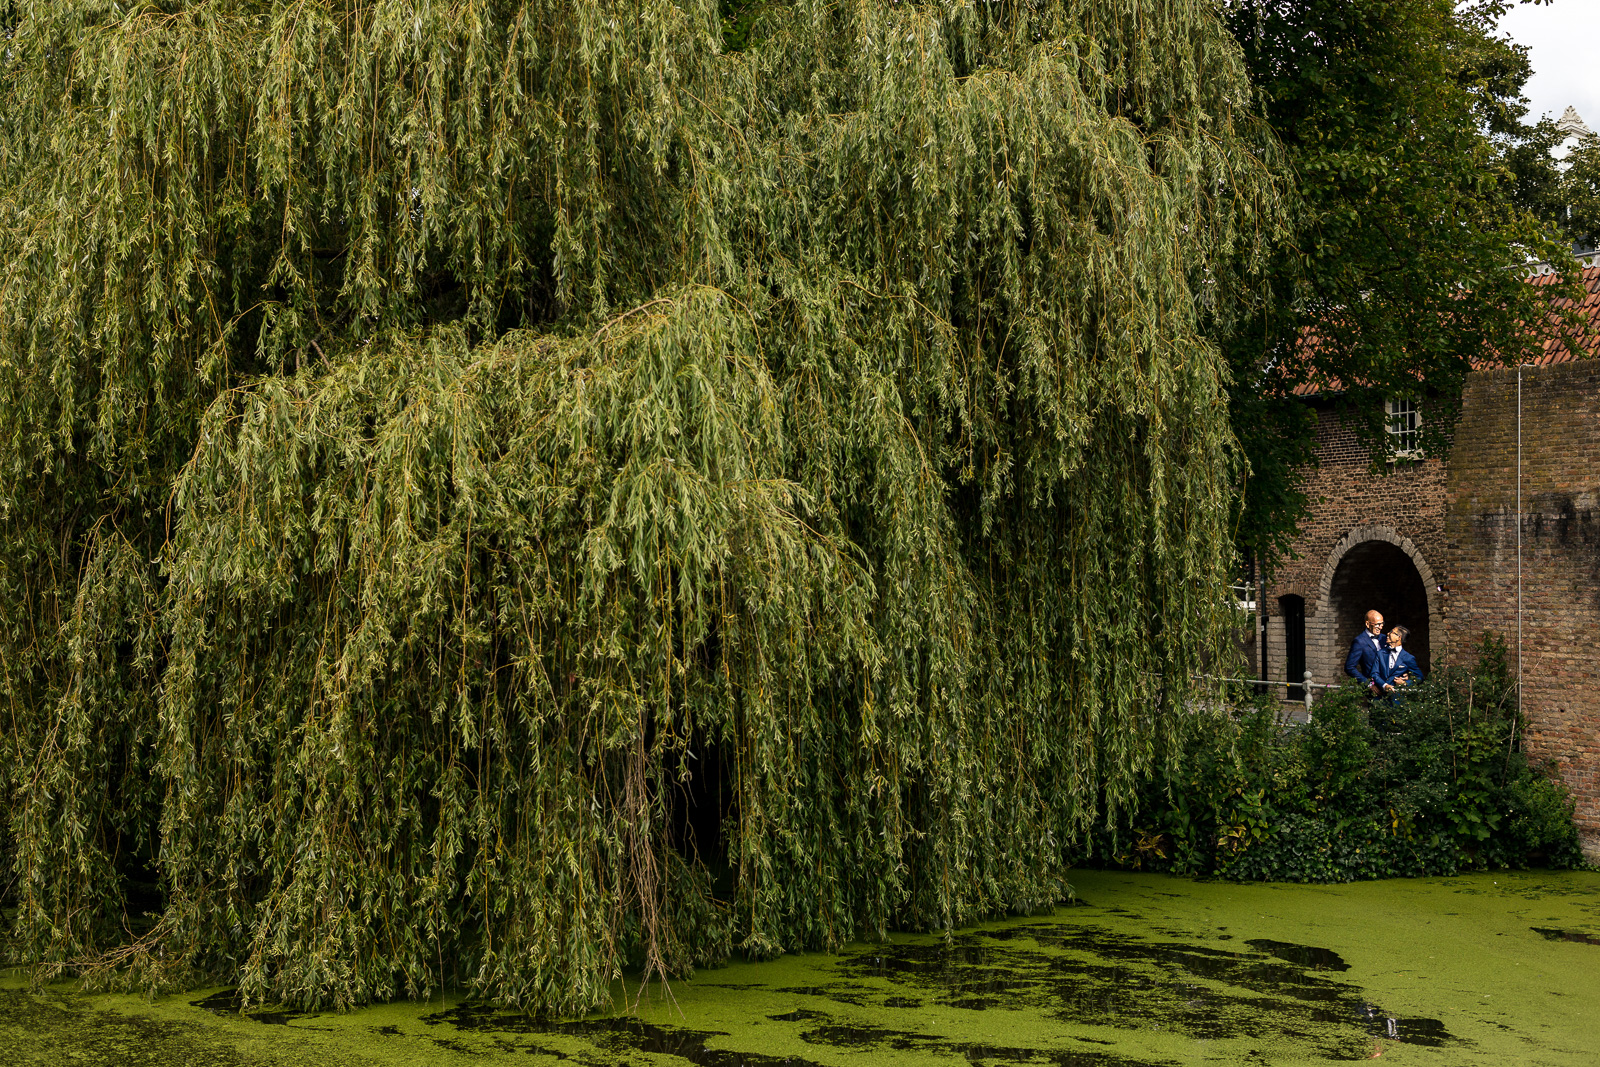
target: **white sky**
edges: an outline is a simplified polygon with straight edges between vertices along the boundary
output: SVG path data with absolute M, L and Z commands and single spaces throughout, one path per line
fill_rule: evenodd
M 1531 104 L 1529 120 L 1546 114 L 1557 119 L 1568 105 L 1573 106 L 1591 129 L 1600 130 L 1600 0 L 1556 0 L 1548 5 L 1518 4 L 1500 20 L 1500 32 L 1518 43 L 1529 46 L 1533 75 L 1523 89 Z

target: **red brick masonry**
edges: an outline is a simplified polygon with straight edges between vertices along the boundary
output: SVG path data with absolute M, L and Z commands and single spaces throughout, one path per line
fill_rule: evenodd
M 1587 361 L 1523 370 L 1523 598 L 1522 677 L 1530 754 L 1553 760 L 1576 799 L 1579 830 L 1591 860 L 1600 858 L 1600 510 L 1600 362 Z M 1497 630 L 1515 645 L 1517 606 L 1516 509 L 1516 370 L 1471 374 L 1463 396 L 1463 417 L 1446 470 L 1445 529 L 1451 605 L 1446 621 L 1460 653 L 1484 630 Z
M 1517 370 L 1474 371 L 1464 387 L 1462 416 L 1448 458 L 1393 464 L 1388 472 L 1372 473 L 1366 446 L 1327 407 L 1319 413 L 1318 467 L 1308 484 L 1314 509 L 1294 547 L 1295 559 L 1280 568 L 1266 590 L 1268 677 L 1284 680 L 1285 648 L 1278 598 L 1291 594 L 1305 598 L 1306 664 L 1318 681 L 1341 681 L 1343 655 L 1376 586 L 1361 584 L 1369 559 L 1414 583 L 1407 561 L 1422 579 L 1422 592 L 1403 610 L 1420 617 L 1423 595 L 1432 667 L 1465 661 L 1485 630 L 1503 634 L 1517 657 Z M 1589 860 L 1600 863 L 1600 361 L 1552 351 L 1522 374 L 1523 454 L 1523 555 L 1522 667 L 1529 754 L 1552 761 L 1576 799 L 1578 828 Z M 1600 314 L 1600 268 L 1591 268 L 1585 279 L 1595 313 Z

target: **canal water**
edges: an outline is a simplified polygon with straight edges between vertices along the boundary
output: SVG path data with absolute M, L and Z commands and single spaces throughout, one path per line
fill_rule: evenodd
M 1406 1064 L 1589 1065 L 1600 1063 L 1600 873 L 1515 872 L 1331 886 L 1240 885 L 1147 874 L 1082 871 L 1073 878 L 1079 902 L 1049 914 L 995 922 L 945 938 L 901 935 L 834 955 L 809 954 L 707 970 L 662 989 L 618 988 L 619 1011 L 579 1020 L 537 1020 L 451 997 L 323 1015 L 255 1008 L 240 1016 L 230 989 L 212 989 L 156 999 L 77 994 L 67 986 L 32 992 L 19 974 L 0 977 L 0 1063 L 188 1067 L 560 1064 L 576 1067 L 635 1065 L 738 1067 L 973 1064 L 1084 1067 L 1191 1064 L 1293 1064 L 1372 1059 Z

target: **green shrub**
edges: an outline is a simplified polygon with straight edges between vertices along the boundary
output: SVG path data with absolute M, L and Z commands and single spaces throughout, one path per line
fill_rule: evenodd
M 1138 806 L 1125 820 L 1095 837 L 1092 860 L 1120 866 L 1256 880 L 1331 882 L 1380 877 L 1452 874 L 1464 868 L 1577 865 L 1581 862 L 1570 796 L 1546 768 L 1531 765 L 1519 745 L 1524 730 L 1503 639 L 1486 633 L 1470 670 L 1446 670 L 1398 699 L 1373 702 L 1356 684 L 1331 692 L 1318 703 L 1309 725 L 1281 722 L 1275 700 L 1253 700 L 1228 712 L 1202 711 L 1193 715 L 1166 768 L 1143 788 Z

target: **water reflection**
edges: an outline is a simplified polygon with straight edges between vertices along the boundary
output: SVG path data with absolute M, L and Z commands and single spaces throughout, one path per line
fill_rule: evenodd
M 1061 1067 L 1127 1067 L 1167 1061 L 1132 1059 L 1104 1048 L 1106 1032 L 1145 1031 L 1202 1042 L 1288 1037 L 1313 1054 L 1342 1060 L 1360 1054 L 1363 1037 L 1431 1047 L 1453 1043 L 1445 1026 L 1436 1019 L 1402 1017 L 1371 1002 L 1361 989 L 1337 977 L 1351 968 L 1337 953 L 1325 948 L 1267 939 L 1246 940 L 1239 949 L 1147 938 L 1082 921 L 1085 911 L 1074 908 L 1074 923 L 1056 919 L 1020 923 L 934 939 L 865 947 L 816 962 L 814 984 L 780 986 L 771 992 L 803 1006 L 762 1016 L 831 1062 L 833 1053 L 902 1052 L 981 1063 L 1043 1064 Z M 812 1067 L 811 1058 L 729 1050 L 726 1032 L 619 1017 L 564 1021 L 539 1019 L 468 1002 L 420 1017 L 441 1049 L 464 1050 L 453 1034 L 488 1036 L 499 1049 L 572 1059 L 547 1039 L 576 1037 L 592 1049 L 576 1060 L 595 1067 L 625 1061 L 630 1053 L 662 1054 L 705 1067 Z M 1019 1011 L 1060 1024 L 1054 1031 L 1078 1047 L 1063 1049 L 966 1040 L 925 1024 L 917 1013 L 931 1007 L 966 1012 Z M 236 1013 L 239 1003 L 227 993 L 193 1002 L 212 1011 Z M 268 1010 L 249 1013 L 260 1022 L 287 1022 L 298 1014 Z
M 1312 1039 L 1320 1024 L 1355 1022 L 1370 1034 L 1412 1044 L 1439 1046 L 1451 1039 L 1440 1020 L 1400 1017 L 1370 1003 L 1359 988 L 1323 976 L 1348 970 L 1348 963 L 1328 949 L 1268 940 L 1249 940 L 1250 951 L 1235 951 L 1177 942 L 1151 941 L 1092 925 L 1039 922 L 957 936 L 947 945 L 903 945 L 861 953 L 839 962 L 842 981 L 815 992 L 859 1004 L 863 977 L 883 978 L 932 1002 L 957 1009 L 1030 1008 L 1079 1026 L 1172 1030 L 1197 1039 L 1218 1040 L 1286 1032 Z
M 1595 945 L 1600 945 L 1600 938 L 1581 931 L 1567 930 L 1555 928 L 1532 927 L 1533 932 L 1538 933 L 1547 940 L 1558 941 L 1567 941 Z
M 1552 1067 L 1589 1067 L 1593 1062 L 1594 1003 L 1600 1003 L 1600 970 L 1589 956 L 1600 939 L 1600 873 L 1505 873 L 1327 887 L 1189 882 L 1162 876 L 1083 871 L 1077 883 L 1096 904 L 994 923 L 946 939 L 898 935 L 888 944 L 858 945 L 838 955 L 793 955 L 707 971 L 638 1000 L 636 985 L 616 989 L 617 1013 L 576 1020 L 537 1019 L 448 996 L 426 1004 L 397 1002 L 344 1013 L 307 1013 L 266 1005 L 242 1006 L 232 990 L 156 998 L 84 993 L 65 984 L 38 989 L 23 974 L 0 975 L 0 1062 L 74 1063 L 82 1067 L 125 1067 L 132 1063 L 213 1067 L 289 1062 L 345 1067 L 424 1062 L 432 1067 L 684 1067 L 831 1067 L 948 1064 L 1126 1067 L 1211 1063 L 1272 1063 L 1429 1056 L 1434 1045 L 1451 1064 L 1495 1066 L 1537 1058 Z

